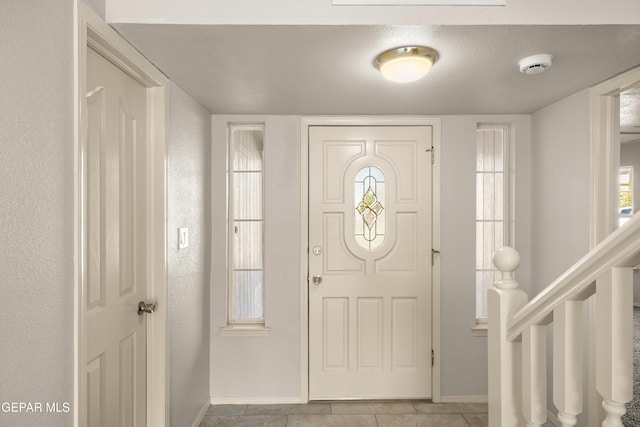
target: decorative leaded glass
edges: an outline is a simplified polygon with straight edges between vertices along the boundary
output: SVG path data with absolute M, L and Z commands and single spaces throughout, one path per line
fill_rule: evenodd
M 359 245 L 366 249 L 371 250 L 380 246 L 384 240 L 385 222 L 384 216 L 385 192 L 385 186 L 384 175 L 381 170 L 373 166 L 367 166 L 359 171 L 356 175 L 355 184 L 355 238 Z

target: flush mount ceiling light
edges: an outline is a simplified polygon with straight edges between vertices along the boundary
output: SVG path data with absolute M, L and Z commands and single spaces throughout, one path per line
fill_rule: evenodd
M 426 75 L 437 60 L 437 52 L 431 48 L 419 46 L 408 46 L 391 49 L 384 52 L 377 56 L 374 63 L 376 67 L 388 80 L 401 83 L 414 81 Z
M 518 63 L 519 68 L 520 72 L 530 75 L 534 74 L 538 74 L 544 72 L 547 68 L 551 67 L 552 63 L 553 55 L 549 54 L 537 54 L 521 59 Z

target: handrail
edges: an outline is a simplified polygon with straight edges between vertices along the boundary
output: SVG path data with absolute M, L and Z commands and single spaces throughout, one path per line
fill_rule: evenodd
M 629 221 L 612 233 L 516 313 L 507 325 L 506 337 L 510 342 L 518 339 L 526 328 L 531 325 L 545 325 L 550 323 L 553 310 L 561 303 L 568 300 L 584 300 L 592 295 L 595 291 L 594 281 L 612 267 L 633 267 L 640 264 L 640 214 L 633 216 Z

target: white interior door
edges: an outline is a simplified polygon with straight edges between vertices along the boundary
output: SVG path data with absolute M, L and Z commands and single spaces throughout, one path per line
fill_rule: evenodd
M 91 49 L 87 50 L 88 119 L 86 163 L 87 273 L 86 305 L 87 327 L 87 417 L 89 426 L 144 426 L 146 422 L 146 315 L 138 315 L 137 308 L 139 301 L 146 301 L 147 292 L 145 238 L 145 198 L 146 88 Z
M 432 165 L 432 128 L 428 126 L 310 126 L 309 134 L 309 397 L 316 400 L 361 398 L 388 399 L 431 397 L 431 273 L 432 223 L 431 219 Z

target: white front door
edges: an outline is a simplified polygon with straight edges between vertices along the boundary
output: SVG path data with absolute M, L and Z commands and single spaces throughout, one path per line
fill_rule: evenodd
M 93 50 L 87 48 L 87 110 L 88 118 L 86 163 L 87 195 L 86 207 L 87 271 L 86 305 L 87 327 L 87 426 L 144 426 L 146 422 L 146 350 L 147 346 L 146 315 L 138 315 L 137 308 L 139 301 L 147 301 L 147 260 L 145 246 L 146 230 L 145 219 L 145 166 L 147 97 L 146 88 Z
M 431 264 L 432 126 L 309 126 L 309 397 L 316 400 L 357 398 L 390 399 L 431 397 L 432 366 L 431 359 Z

